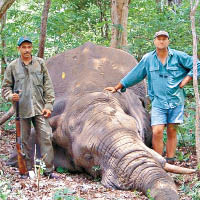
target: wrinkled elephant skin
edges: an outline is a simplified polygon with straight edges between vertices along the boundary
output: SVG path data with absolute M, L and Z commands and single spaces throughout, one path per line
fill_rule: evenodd
M 53 137 L 55 145 L 55 165 L 65 167 L 72 171 L 84 171 L 96 177 L 100 175 L 104 186 L 123 190 L 136 189 L 146 194 L 149 192 L 152 197 L 159 200 L 179 199 L 173 180 L 170 177 L 163 169 L 165 162 L 163 158 L 146 146 L 150 146 L 152 136 L 149 116 L 144 107 L 145 103 L 145 88 L 143 82 L 129 89 L 124 93 L 117 93 L 113 94 L 103 90 L 105 87 L 114 85 L 136 65 L 137 61 L 129 54 L 120 50 L 95 45 L 91 43 L 88 43 L 76 49 L 70 50 L 49 59 L 47 63 L 48 68 L 53 81 L 56 94 L 56 101 L 53 115 L 50 121 L 53 131 Z

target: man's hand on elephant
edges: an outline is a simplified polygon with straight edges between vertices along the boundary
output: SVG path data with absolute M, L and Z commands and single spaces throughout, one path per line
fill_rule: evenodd
M 42 114 L 45 118 L 47 118 L 51 116 L 51 111 L 48 109 L 43 109 Z
M 117 89 L 114 87 L 107 87 L 103 90 L 105 90 L 109 91 L 113 93 L 117 92 Z
M 111 91 L 110 92 L 114 93 L 118 91 L 118 90 L 123 88 L 123 86 L 120 82 L 114 87 L 107 87 L 103 90 Z
M 15 93 L 13 93 L 12 96 L 12 101 L 14 102 L 18 102 L 20 97 L 19 98 L 19 94 Z

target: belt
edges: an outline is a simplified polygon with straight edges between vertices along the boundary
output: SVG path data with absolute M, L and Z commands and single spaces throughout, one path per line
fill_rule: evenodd
M 159 74 L 160 77 L 167 78 L 169 76 L 165 75 Z

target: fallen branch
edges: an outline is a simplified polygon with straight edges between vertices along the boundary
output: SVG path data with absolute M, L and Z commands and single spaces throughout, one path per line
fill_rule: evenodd
M 4 124 L 7 120 L 11 118 L 15 112 L 13 105 L 8 112 L 3 115 L 0 119 L 0 125 Z

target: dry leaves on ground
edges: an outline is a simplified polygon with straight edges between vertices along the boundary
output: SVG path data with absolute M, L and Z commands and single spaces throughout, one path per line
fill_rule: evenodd
M 15 147 L 15 135 L 14 131 L 2 131 L 0 135 L 0 190 L 0 199 L 17 200 L 50 200 L 54 199 L 56 200 L 69 199 L 102 200 L 128 200 L 132 199 L 137 200 L 147 200 L 148 198 L 143 195 L 139 192 L 135 191 L 122 191 L 118 190 L 108 189 L 102 186 L 100 182 L 87 175 L 83 174 L 75 174 L 55 173 L 60 177 L 57 179 L 49 179 L 42 176 L 39 183 L 39 188 L 36 180 L 26 179 L 27 180 L 20 179 L 19 173 L 17 168 L 6 166 L 5 162 L 8 158 L 10 153 Z M 174 179 L 180 194 L 182 200 L 189 200 L 193 198 L 186 195 L 183 190 L 183 185 L 187 186 L 191 188 L 193 187 L 197 180 L 197 175 L 178 175 L 170 174 Z M 176 164 L 180 166 L 191 167 L 196 167 L 196 157 L 193 152 L 190 159 L 190 162 L 177 162 Z M 181 150 L 183 151 L 187 151 L 187 148 Z

